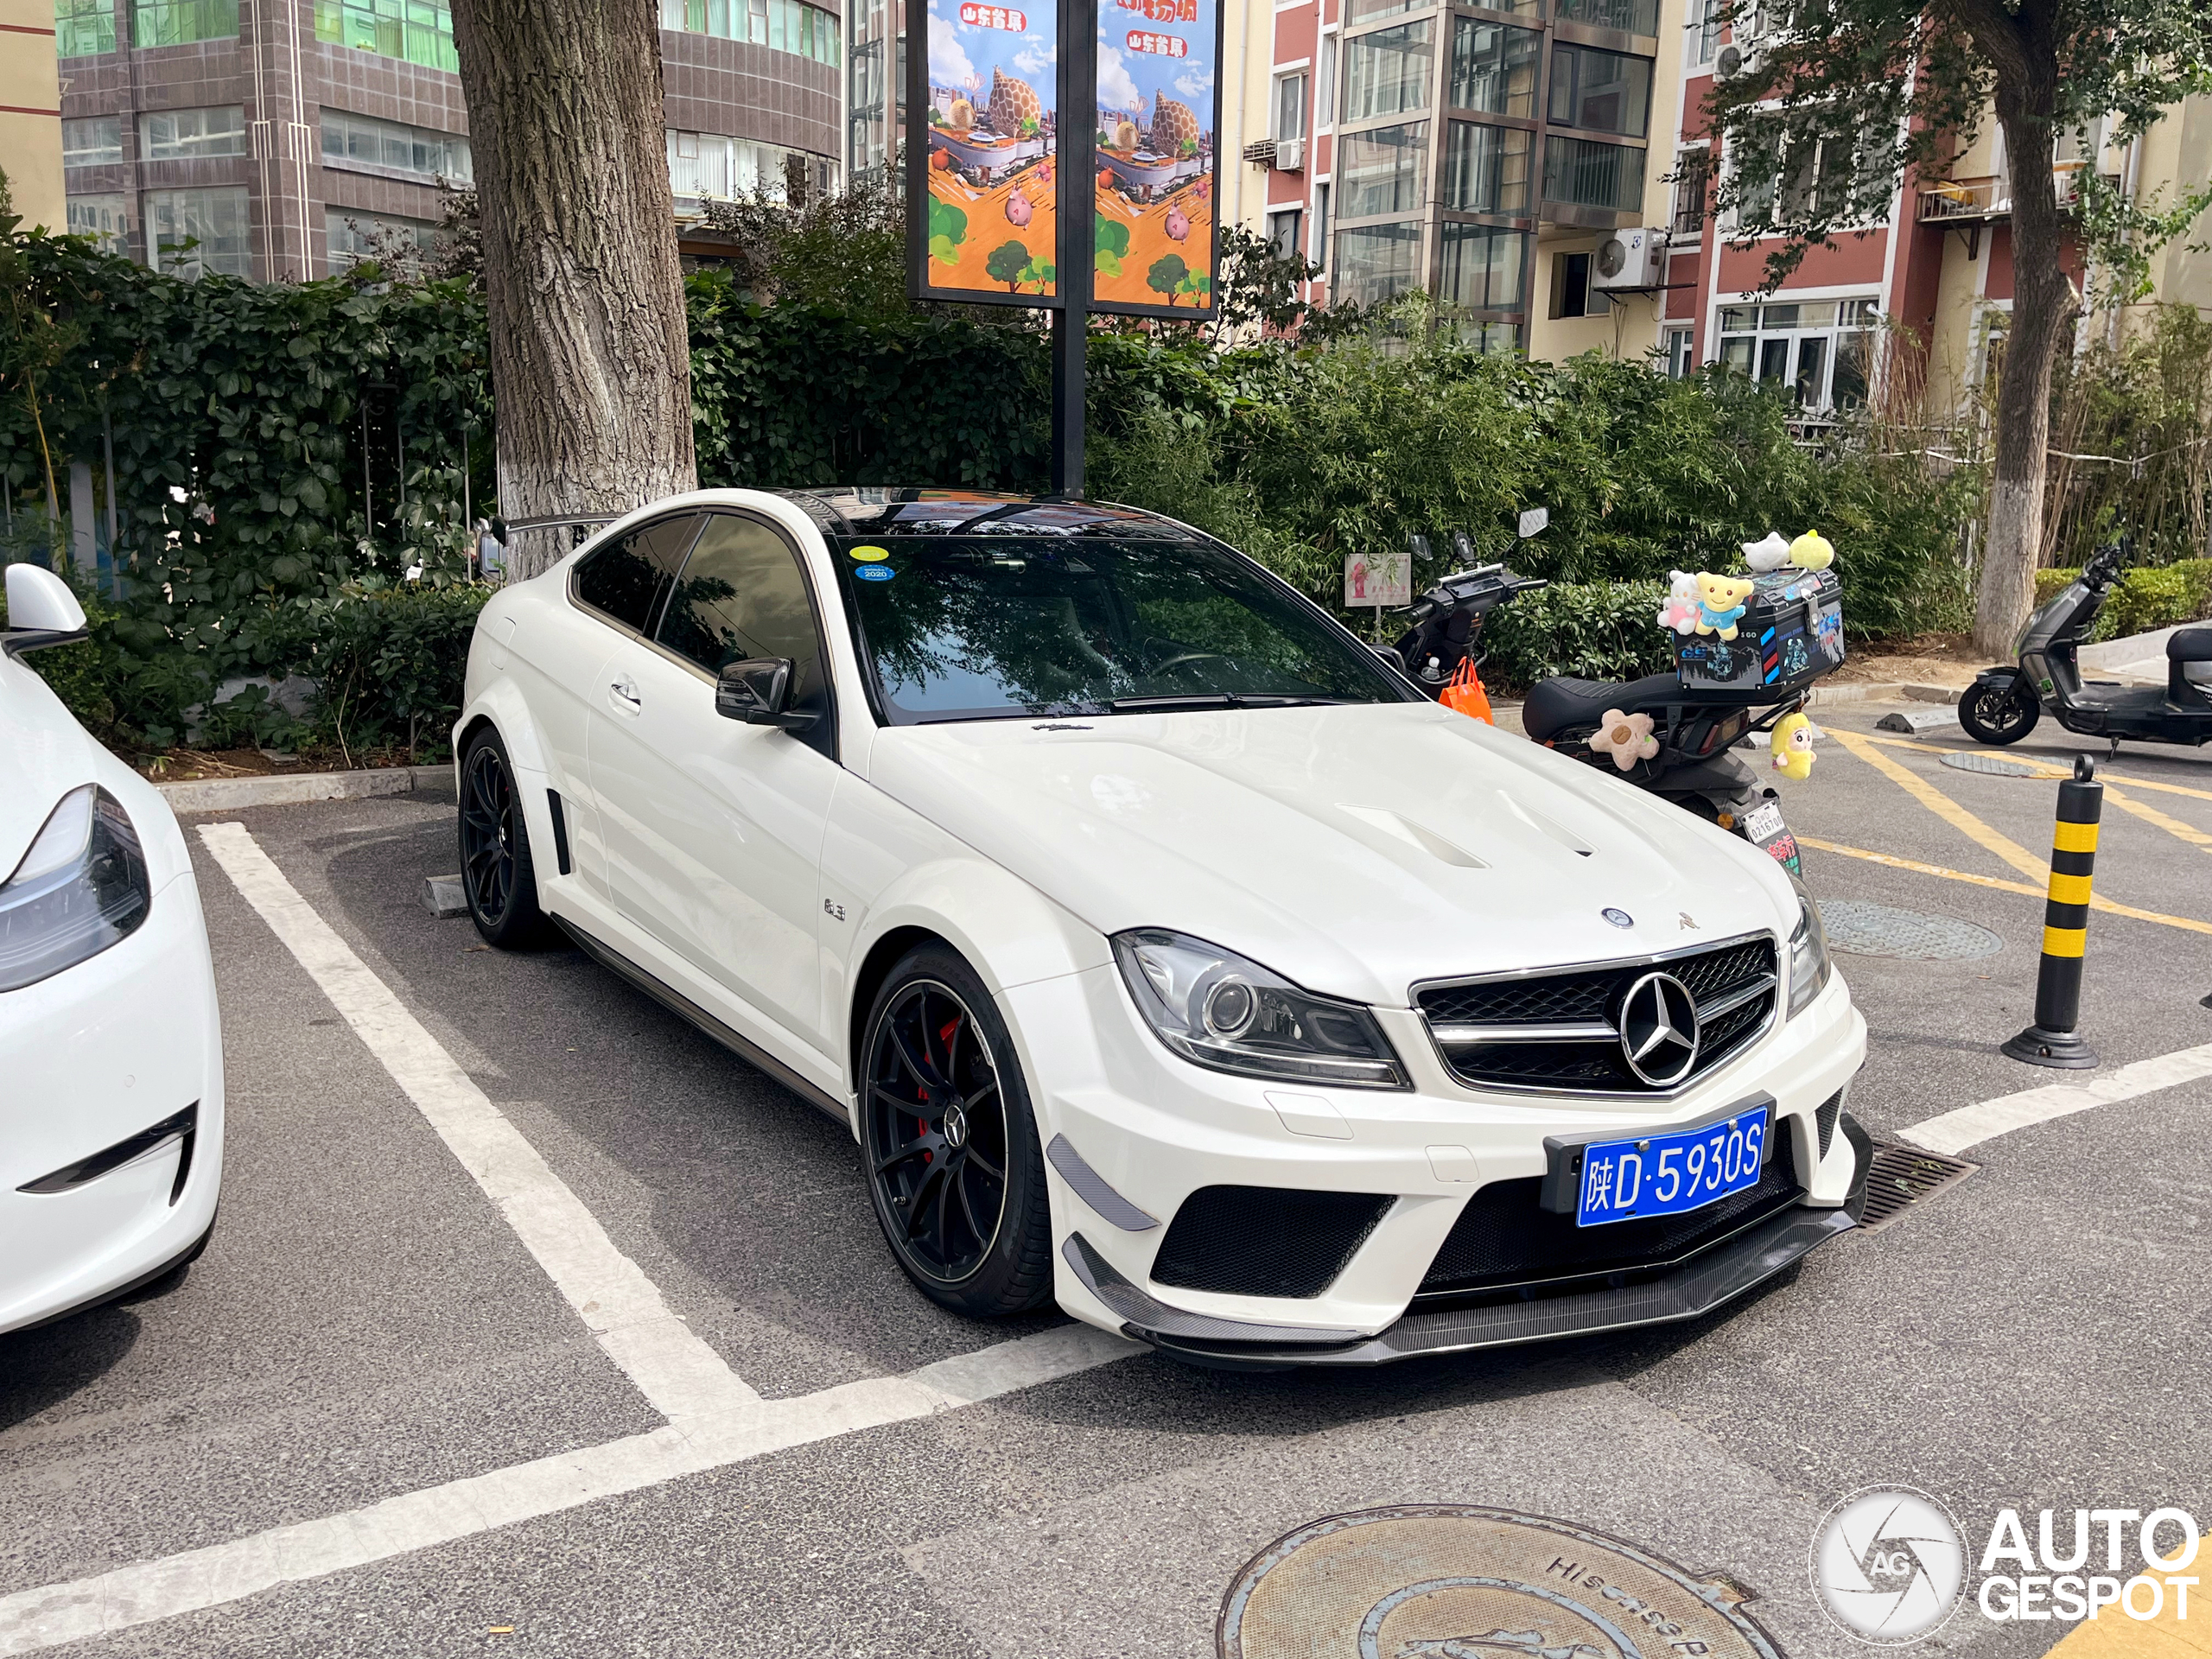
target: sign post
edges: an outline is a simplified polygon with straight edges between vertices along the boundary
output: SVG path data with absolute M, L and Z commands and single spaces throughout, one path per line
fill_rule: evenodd
M 1215 315 L 1218 258 L 1215 221 L 1223 19 L 1220 0 L 1052 0 L 1053 12 L 967 0 L 907 6 L 909 292 L 915 299 L 1016 305 L 1053 311 L 1052 489 L 1071 497 L 1084 492 L 1087 333 L 1092 311 L 1201 322 Z

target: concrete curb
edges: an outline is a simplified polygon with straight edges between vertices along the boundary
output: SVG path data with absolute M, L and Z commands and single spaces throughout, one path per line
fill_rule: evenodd
M 1818 684 L 1815 687 L 1808 700 L 1812 705 L 1866 702 L 1921 702 L 1956 705 L 1963 693 L 1958 689 L 1908 683 L 1850 683 Z
M 450 765 L 193 780 L 156 784 L 175 812 L 190 813 L 401 794 L 452 782 L 454 772 Z

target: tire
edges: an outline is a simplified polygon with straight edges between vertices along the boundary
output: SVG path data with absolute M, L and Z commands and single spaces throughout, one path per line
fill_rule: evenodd
M 1962 696 L 1958 705 L 1958 718 L 1963 729 L 1978 742 L 1991 746 L 2005 746 L 2022 740 L 2034 729 L 2041 713 L 2038 702 L 2027 690 L 2017 672 L 2008 677 L 1979 682 Z
M 861 1141 L 870 1197 L 893 1255 L 925 1295 L 948 1309 L 975 1319 L 1003 1318 L 1039 1306 L 1052 1293 L 1050 1214 L 1042 1150 L 1017 1055 L 994 1000 L 971 967 L 949 946 L 935 942 L 917 948 L 897 964 L 877 994 L 863 1028 Z
M 506 751 L 495 729 L 485 728 L 469 741 L 463 756 L 457 817 L 462 883 L 472 921 L 485 943 L 504 950 L 523 950 L 544 942 L 550 923 L 540 909 L 526 823 Z

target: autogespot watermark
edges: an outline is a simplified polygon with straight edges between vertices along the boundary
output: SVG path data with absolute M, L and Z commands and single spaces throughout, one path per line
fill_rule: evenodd
M 2117 1612 L 2133 1621 L 2187 1620 L 2200 1535 L 2193 1516 L 2180 1508 L 2041 1510 L 2024 1522 L 2017 1509 L 1999 1510 L 1978 1558 L 1979 1586 L 1968 1583 L 1976 1560 L 1959 1524 L 1942 1502 L 1915 1488 L 1881 1485 L 1853 1492 L 1832 1509 L 1815 1531 L 1811 1556 L 1812 1585 L 1824 1609 L 1845 1630 L 1871 1645 L 1901 1646 L 1929 1636 L 1969 1601 L 1991 1622 L 2081 1621 Z

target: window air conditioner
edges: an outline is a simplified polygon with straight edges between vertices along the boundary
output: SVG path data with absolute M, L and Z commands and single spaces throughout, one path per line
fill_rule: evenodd
M 1275 141 L 1274 165 L 1277 169 L 1290 172 L 1303 171 L 1306 141 L 1302 138 L 1282 138 Z
M 1756 43 L 1748 49 L 1734 42 L 1721 48 L 1715 60 L 1715 73 L 1719 80 L 1727 80 L 1739 74 L 1755 70 L 1758 67 L 1759 56 Z
M 1592 287 L 1602 290 L 1649 290 L 1664 286 L 1666 233 L 1655 226 L 1622 229 L 1600 245 L 1592 263 Z

